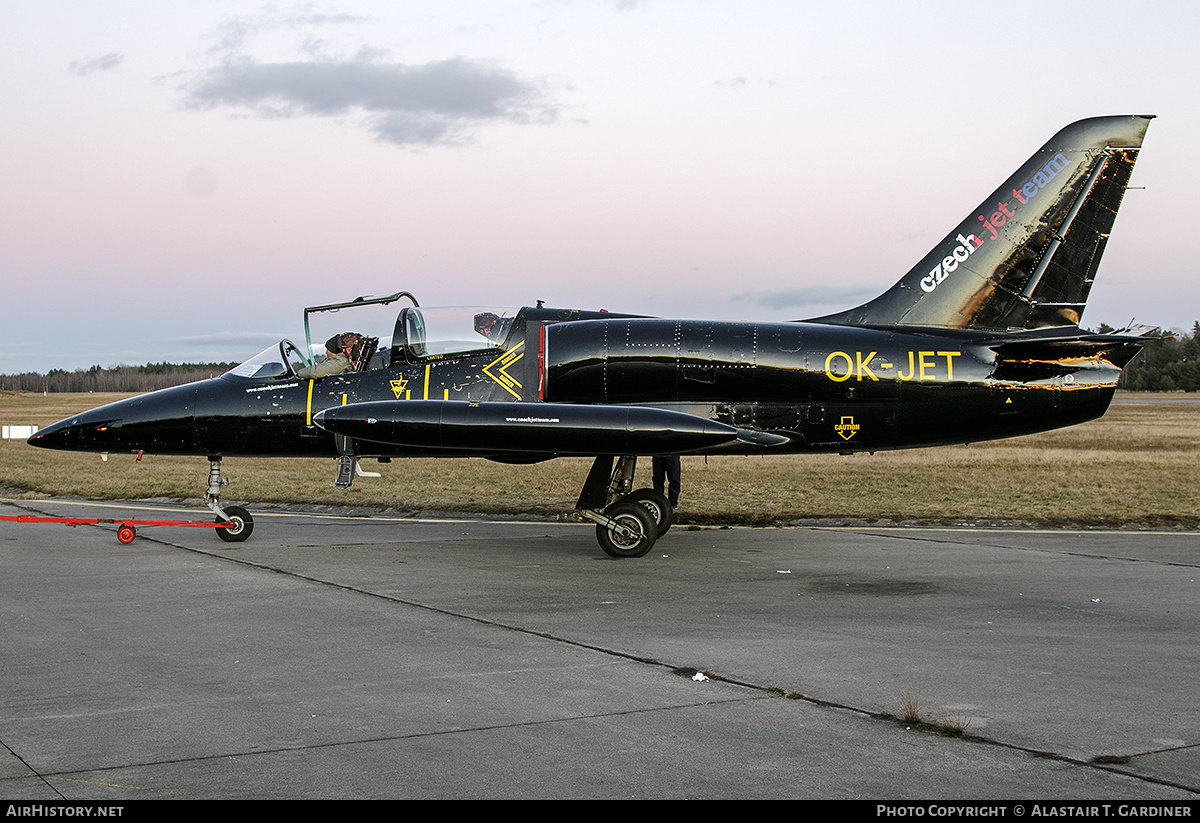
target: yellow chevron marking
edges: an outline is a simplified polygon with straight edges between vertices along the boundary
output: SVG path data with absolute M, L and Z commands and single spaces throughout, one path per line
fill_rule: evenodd
M 514 388 L 521 389 L 522 384 L 506 371 L 524 357 L 524 341 L 513 348 L 482 368 L 483 373 L 496 382 L 518 400 L 522 397 Z

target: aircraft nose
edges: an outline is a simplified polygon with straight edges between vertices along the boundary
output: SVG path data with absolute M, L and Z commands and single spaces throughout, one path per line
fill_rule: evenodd
M 113 413 L 111 407 L 102 407 L 60 421 L 37 432 L 26 440 L 29 445 L 45 448 L 64 450 L 79 450 L 106 449 L 113 438 L 113 434 L 123 426 L 123 420 Z
M 39 431 L 27 440 L 30 445 L 50 449 L 103 452 L 107 451 L 140 450 L 163 453 L 190 452 L 194 442 L 193 425 L 196 391 L 195 383 L 122 400 L 72 416 Z

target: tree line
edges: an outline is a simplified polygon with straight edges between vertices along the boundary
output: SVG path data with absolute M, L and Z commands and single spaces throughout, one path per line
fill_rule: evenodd
M 1200 321 L 1196 321 L 1191 332 L 1156 332 L 1147 337 L 1142 349 L 1125 368 L 1118 384 L 1118 388 L 1136 391 L 1200 391 Z M 1113 330 L 1102 325 L 1099 331 L 1104 332 Z
M 39 392 L 143 392 L 166 388 L 204 379 L 221 374 L 233 367 L 235 363 L 174 364 L 165 362 L 140 366 L 119 365 L 108 368 L 95 365 L 85 370 L 79 369 L 72 371 L 51 368 L 45 375 L 33 372 L 0 376 L 0 390 Z
M 44 375 L 32 372 L 12 375 L 0 375 L 0 390 L 39 392 L 145 392 L 184 384 L 222 374 L 236 363 L 174 364 L 164 362 L 139 366 L 118 365 L 107 369 L 97 365 L 85 370 L 66 371 L 54 368 Z M 1145 338 L 1143 348 L 1125 368 L 1118 384 L 1118 388 L 1136 391 L 1200 391 L 1200 321 L 1196 321 L 1190 332 L 1156 332 Z M 1116 330 L 1103 323 L 1098 330 L 1105 334 Z

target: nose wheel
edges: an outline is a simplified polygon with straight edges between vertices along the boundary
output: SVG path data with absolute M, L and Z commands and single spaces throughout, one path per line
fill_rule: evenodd
M 236 506 L 223 507 L 226 517 L 217 516 L 217 524 L 227 523 L 225 527 L 216 529 L 217 535 L 222 541 L 232 543 L 245 541 L 253 531 L 253 518 L 246 509 Z
M 221 458 L 217 456 L 210 456 L 209 485 L 204 495 L 205 504 L 217 515 L 216 523 L 220 526 L 215 530 L 222 541 L 232 543 L 246 541 L 253 531 L 253 519 L 247 510 L 238 506 L 222 507 L 219 501 L 221 487 L 228 484 L 228 479 L 221 475 Z

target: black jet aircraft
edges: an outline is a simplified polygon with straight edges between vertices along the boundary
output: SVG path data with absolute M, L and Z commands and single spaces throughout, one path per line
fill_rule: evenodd
M 305 309 L 305 347 L 285 340 L 216 378 L 131 398 L 73 416 L 36 433 L 28 442 L 46 448 L 101 452 L 128 451 L 207 456 L 210 464 L 206 502 L 229 527 L 215 530 L 224 541 L 245 540 L 254 526 L 248 511 L 220 504 L 223 456 L 326 456 L 338 460 L 336 486 L 349 487 L 363 458 L 476 457 L 520 465 L 568 455 L 595 457 L 577 503 L 578 514 L 596 523 L 599 545 L 613 557 L 643 556 L 671 524 L 671 508 L 661 494 L 633 487 L 638 455 L 846 453 L 976 442 L 1048 430 L 1094 419 L 1107 409 L 1122 368 L 1137 351 L 1141 328 L 1103 335 L 1079 328 L 1080 317 L 1151 117 L 1113 116 L 1078 121 L 1056 134 L 889 290 L 857 308 L 805 321 L 756 323 L 666 319 L 538 306 L 515 309 L 428 309 L 407 292 Z M 330 339 L 330 363 L 314 365 L 309 319 L 313 313 L 400 303 L 393 327 Z

